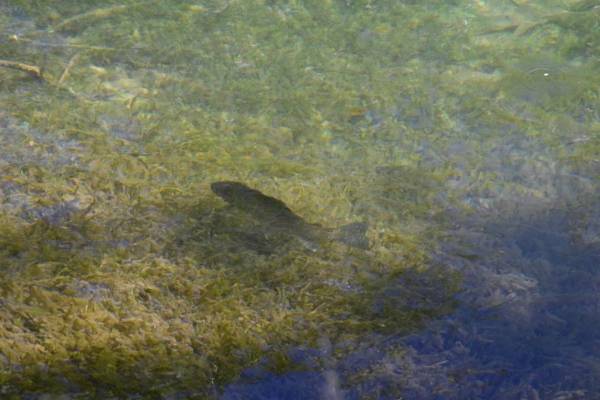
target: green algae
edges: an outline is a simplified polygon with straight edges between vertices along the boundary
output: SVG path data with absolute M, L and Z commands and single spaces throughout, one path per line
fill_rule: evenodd
M 147 8 L 137 1 L 114 13 L 94 12 L 120 6 L 115 2 L 13 2 L 14 6 L 33 20 L 34 27 L 0 49 L 0 58 L 21 60 L 43 66 L 50 82 L 57 82 L 75 53 L 79 55 L 62 87 L 33 81 L 15 71 L 0 71 L 0 113 L 5 131 L 15 133 L 9 149 L 23 153 L 20 163 L 0 155 L 2 206 L 0 213 L 0 390 L 3 395 L 77 393 L 99 398 L 137 394 L 151 398 L 177 393 L 206 397 L 267 356 L 276 372 L 294 368 L 286 352 L 293 345 L 315 346 L 321 336 L 358 342 L 369 335 L 411 333 L 429 319 L 451 312 L 460 277 L 440 266 L 435 269 L 429 257 L 443 221 L 436 217 L 460 195 L 458 188 L 441 201 L 447 180 L 469 179 L 471 193 L 485 193 L 500 187 L 539 195 L 543 191 L 500 181 L 483 164 L 500 131 L 540 138 L 567 163 L 598 175 L 597 113 L 598 64 L 585 57 L 598 43 L 589 14 L 571 16 L 584 25 L 555 18 L 522 36 L 500 31 L 494 41 L 481 37 L 460 12 L 460 1 L 438 9 L 436 4 L 388 1 L 340 2 L 158 2 Z M 281 199 L 306 220 L 334 227 L 366 218 L 373 247 L 365 252 L 334 244 L 315 254 L 285 244 L 268 256 L 242 245 L 253 232 L 250 220 L 228 209 L 208 190 L 211 181 L 237 179 Z M 48 214 L 45 210 L 75 201 L 72 212 Z M 582 136 L 588 137 L 568 151 L 559 146 Z M 544 59 L 524 56 L 534 48 L 544 52 Z M 2 15 L 0 22 L 10 32 L 11 20 Z M 408 272 L 416 274 L 420 279 L 402 280 Z

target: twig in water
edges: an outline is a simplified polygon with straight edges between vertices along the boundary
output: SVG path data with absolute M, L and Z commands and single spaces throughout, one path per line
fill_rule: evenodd
M 42 72 L 41 68 L 37 66 L 13 61 L 0 60 L 0 67 L 10 68 L 22 71 L 27 73 L 37 79 L 43 79 Z
M 138 6 L 147 6 L 157 1 L 158 0 L 151 0 L 146 2 L 142 2 L 126 5 L 117 5 L 105 8 L 100 8 L 79 14 L 62 21 L 53 26 L 52 29 L 57 32 L 69 29 L 72 26 L 86 20 L 96 20 L 113 16 L 124 12 L 131 8 Z
M 79 57 L 79 53 L 76 53 L 76 54 L 72 56 L 64 70 L 59 79 L 57 83 L 60 87 L 63 83 L 66 79 L 67 78 L 70 71 L 75 64 Z
M 131 6 L 127 5 L 118 5 L 106 8 L 101 8 L 86 12 L 69 18 L 53 26 L 53 31 L 60 31 L 68 29 L 71 26 L 84 20 L 90 19 L 94 20 L 109 17 L 118 14 L 126 10 Z

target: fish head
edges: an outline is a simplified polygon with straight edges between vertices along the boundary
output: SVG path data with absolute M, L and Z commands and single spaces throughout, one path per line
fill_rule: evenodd
M 240 184 L 236 182 L 224 181 L 218 181 L 220 182 L 215 182 L 211 184 L 211 190 L 217 195 L 226 201 L 231 202 L 235 199 L 237 194 L 240 190 Z

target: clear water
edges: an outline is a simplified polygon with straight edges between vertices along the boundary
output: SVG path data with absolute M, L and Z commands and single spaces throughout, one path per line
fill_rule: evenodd
M 479 1 L 227 1 L 195 2 L 0 2 L 0 60 L 22 63 L 0 66 L 0 264 L 2 271 L 0 330 L 0 394 L 19 398 L 422 399 L 600 399 L 600 2 L 583 0 Z M 369 250 L 357 249 L 335 242 L 306 246 L 295 232 L 263 225 L 266 212 L 226 206 L 210 189 L 211 182 L 238 181 L 280 200 L 307 222 L 320 224 L 319 233 L 357 221 L 368 223 Z M 33 76 L 23 64 L 43 67 L 43 76 Z

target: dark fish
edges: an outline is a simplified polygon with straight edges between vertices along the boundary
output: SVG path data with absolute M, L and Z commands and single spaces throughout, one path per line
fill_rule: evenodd
M 222 181 L 211 183 L 211 190 L 228 203 L 252 216 L 262 224 L 270 233 L 290 235 L 296 238 L 309 249 L 315 251 L 319 248 L 319 244 L 327 240 L 336 240 L 351 246 L 364 249 L 368 248 L 368 241 L 365 235 L 367 227 L 366 223 L 354 223 L 343 226 L 337 230 L 328 229 L 316 224 L 310 224 L 297 215 L 281 200 L 266 195 L 239 182 L 229 181 Z

